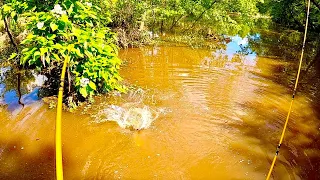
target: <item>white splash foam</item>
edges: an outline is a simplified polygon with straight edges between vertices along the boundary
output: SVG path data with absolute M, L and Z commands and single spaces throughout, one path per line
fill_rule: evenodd
M 146 129 L 150 127 L 153 121 L 157 119 L 162 112 L 153 110 L 147 106 L 145 105 L 141 107 L 140 105 L 140 108 L 137 104 L 131 103 L 127 103 L 121 107 L 115 105 L 111 105 L 104 109 L 99 112 L 96 117 L 95 121 L 96 123 L 100 123 L 110 121 L 115 121 L 120 127 L 130 129 L 137 130 Z

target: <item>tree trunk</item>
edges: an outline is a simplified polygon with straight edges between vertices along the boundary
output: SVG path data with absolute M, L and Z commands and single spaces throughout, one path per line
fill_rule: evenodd
M 161 21 L 160 30 L 161 35 L 162 34 L 164 30 L 163 28 L 164 24 L 164 20 Z
M 18 103 L 24 107 L 24 105 L 21 101 L 22 97 L 21 88 L 21 70 L 22 68 L 20 64 L 18 63 L 20 62 L 16 62 L 18 67 L 17 78 L 17 88 L 18 96 L 19 100 L 18 98 Z M 16 54 L 20 54 L 19 53 L 18 47 L 10 30 L 9 24 L 6 17 L 5 18 L 4 16 L 3 21 L 4 19 L 5 29 L 8 35 L 12 45 L 13 45 L 15 50 Z
M 173 29 L 180 20 L 184 17 L 186 17 L 182 14 L 176 21 L 175 18 L 169 30 L 170 31 L 174 30 Z
M 5 29 L 8 35 L 11 42 L 14 47 L 17 54 L 19 53 L 17 44 L 15 42 L 12 34 L 11 33 L 9 26 L 9 24 L 6 17 L 4 17 L 4 19 Z
M 147 13 L 145 12 L 144 12 L 141 18 L 141 23 L 140 24 L 139 31 L 143 31 L 145 28 L 144 27 L 146 19 L 146 17 Z

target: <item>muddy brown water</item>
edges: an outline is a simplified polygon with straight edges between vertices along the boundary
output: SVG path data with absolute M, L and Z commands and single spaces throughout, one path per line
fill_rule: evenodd
M 112 97 L 99 97 L 89 110 L 91 115 L 81 113 L 86 110 L 79 110 L 72 113 L 64 112 L 62 122 L 63 157 L 65 179 L 264 179 L 269 169 L 284 122 L 291 98 L 289 84 L 278 82 L 288 82 L 292 76 L 286 77 L 281 69 L 287 67 L 297 68 L 294 63 L 256 56 L 255 54 L 241 56 L 225 52 L 196 49 L 185 47 L 155 47 L 127 49 L 119 54 L 126 63 L 120 73 L 128 83 L 134 84 L 147 93 L 137 99 L 144 98 L 143 103 L 153 109 L 165 109 L 149 128 L 141 131 L 132 131 L 120 128 L 115 122 L 95 123 L 95 118 L 91 116 L 112 102 L 125 102 L 128 95 Z M 9 111 L 7 106 L 0 107 L 0 179 L 55 179 L 54 150 L 54 135 L 55 111 L 39 100 L 26 105 L 23 109 L 16 104 L 14 110 Z M 319 108 L 317 97 L 306 93 L 299 93 L 296 98 L 284 142 L 272 178 L 277 179 L 320 179 Z

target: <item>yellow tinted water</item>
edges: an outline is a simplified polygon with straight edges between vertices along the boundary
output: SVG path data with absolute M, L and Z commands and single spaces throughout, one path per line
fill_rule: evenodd
M 152 124 L 150 128 L 138 132 L 120 128 L 115 122 L 95 123 L 95 118 L 87 114 L 82 114 L 83 110 L 72 113 L 64 112 L 62 121 L 63 153 L 64 171 L 65 179 L 264 179 L 271 163 L 282 128 L 290 101 L 291 92 L 284 82 L 291 81 L 283 77 L 282 67 L 295 67 L 292 63 L 281 62 L 277 59 L 236 57 L 229 59 L 215 54 L 208 50 L 195 50 L 185 47 L 147 47 L 121 51 L 120 56 L 126 62 L 121 73 L 128 83 L 135 84 L 148 93 L 138 98 L 151 99 L 144 101 L 144 105 L 165 110 Z M 55 112 L 39 101 L 14 112 L 7 111 L 5 107 L 1 108 L 0 135 L 0 179 L 55 179 L 54 150 L 54 130 Z M 300 93 L 297 97 L 282 148 L 273 175 L 273 179 L 319 179 L 319 162 L 320 158 L 319 141 L 319 109 L 315 109 L 316 99 Z M 111 102 L 110 97 L 100 97 L 89 111 L 92 116 Z M 120 97 L 112 97 L 125 102 L 129 96 L 124 95 Z

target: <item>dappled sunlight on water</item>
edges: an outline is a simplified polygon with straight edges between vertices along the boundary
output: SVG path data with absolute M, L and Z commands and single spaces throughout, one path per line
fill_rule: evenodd
M 126 63 L 121 72 L 127 82 L 139 86 L 125 95 L 114 93 L 96 98 L 96 102 L 89 107 L 82 108 L 74 113 L 63 113 L 63 146 L 65 173 L 65 179 L 264 179 L 271 163 L 280 135 L 291 98 L 290 78 L 281 68 L 292 68 L 292 63 L 257 56 L 254 52 L 250 54 L 240 53 L 238 48 L 221 52 L 181 47 L 146 47 L 139 49 L 130 49 L 121 51 L 120 56 Z M 14 115 L 3 106 L 0 124 L 3 129 L 0 133 L 0 179 L 27 179 L 33 177 L 40 179 L 54 179 L 54 132 L 55 110 L 49 109 L 39 100 L 27 105 L 18 113 Z M 299 93 L 296 100 L 282 148 L 273 175 L 273 179 L 319 179 L 320 155 L 319 144 L 319 108 L 316 98 Z M 139 131 L 123 128 L 111 120 L 125 121 L 133 110 L 133 116 L 144 120 L 151 119 L 150 123 Z M 244 45 L 246 40 L 237 38 L 241 43 L 233 41 L 234 45 Z

